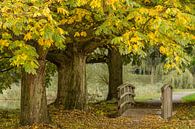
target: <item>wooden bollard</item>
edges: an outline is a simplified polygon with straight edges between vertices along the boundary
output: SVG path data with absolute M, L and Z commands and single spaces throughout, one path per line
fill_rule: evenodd
M 173 109 L 172 102 L 172 86 L 171 86 L 167 84 L 165 85 L 161 88 L 161 100 L 162 104 L 161 109 L 161 117 L 166 120 L 167 120 L 172 117 L 172 107 Z

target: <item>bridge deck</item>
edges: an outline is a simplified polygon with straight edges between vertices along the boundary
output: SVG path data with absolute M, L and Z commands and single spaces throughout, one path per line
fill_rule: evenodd
M 161 113 L 161 109 L 157 109 L 145 108 L 139 108 L 135 109 L 129 109 L 124 112 L 121 116 L 130 117 L 134 120 L 139 120 L 143 118 L 144 116 L 149 115 L 159 115 L 159 117 Z

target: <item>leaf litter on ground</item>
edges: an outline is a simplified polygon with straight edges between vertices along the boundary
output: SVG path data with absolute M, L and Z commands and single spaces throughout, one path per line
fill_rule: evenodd
M 52 122 L 51 124 L 37 124 L 30 126 L 24 126 L 20 127 L 19 122 L 19 110 L 10 110 L 8 111 L 4 110 L 0 110 L 0 129 L 195 129 L 195 106 L 191 104 L 188 104 L 176 105 L 175 110 L 177 110 L 176 116 L 175 114 L 172 119 L 168 121 L 164 120 L 158 115 L 145 115 L 142 119 L 138 120 L 134 120 L 130 117 L 117 117 L 117 112 L 116 103 L 102 102 L 103 103 L 99 103 L 90 105 L 87 111 L 73 110 L 65 110 L 61 107 L 62 108 L 55 108 L 55 106 L 51 105 L 49 107 L 49 111 Z

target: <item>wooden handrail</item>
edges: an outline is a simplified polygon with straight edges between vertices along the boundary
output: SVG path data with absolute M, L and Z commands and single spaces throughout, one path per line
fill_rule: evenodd
M 135 93 L 134 92 L 135 87 L 133 85 L 126 83 L 124 84 L 123 84 L 119 86 L 118 87 L 118 111 L 119 115 L 120 115 L 126 111 L 129 107 L 135 103 L 134 100 Z
M 135 94 L 136 93 L 129 92 L 124 93 L 123 95 L 121 95 L 119 99 L 121 99 L 127 95 L 132 95 L 134 98 Z
M 132 103 L 130 104 L 132 104 L 136 103 L 133 101 L 133 102 L 130 100 L 124 102 L 117 107 L 121 108 L 125 106 L 124 105 Z
M 119 86 L 118 85 L 118 90 L 128 86 L 130 86 L 135 89 L 135 87 L 131 84 L 125 83 L 123 84 Z

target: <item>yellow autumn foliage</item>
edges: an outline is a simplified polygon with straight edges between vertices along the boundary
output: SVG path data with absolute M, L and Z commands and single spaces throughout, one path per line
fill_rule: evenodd
M 142 39 L 140 37 L 136 35 L 137 36 L 132 37 L 130 40 L 130 42 L 137 42 Z
M 61 35 L 65 34 L 65 31 L 63 29 L 59 28 L 57 28 L 57 30 Z
M 28 32 L 26 35 L 25 33 L 24 40 L 27 41 L 32 39 L 32 35 L 31 32 Z
M 75 32 L 74 37 L 86 37 L 87 36 L 87 32 L 85 31 L 81 31 L 83 32 Z
M 80 37 L 80 33 L 79 32 L 75 32 L 74 37 Z
M 91 0 L 90 5 L 92 8 L 101 8 L 102 6 L 102 0 Z
M 65 9 L 63 7 L 59 7 L 58 9 L 57 7 L 57 12 L 62 14 L 65 15 L 69 15 L 69 12 Z
M 117 0 L 107 0 L 106 3 L 108 5 L 112 5 L 117 2 L 119 1 Z
M 160 53 L 165 54 L 167 51 L 165 47 L 163 46 L 161 46 L 160 49 Z
M 144 3 L 151 3 L 153 1 L 149 0 L 144 0 Z
M 39 45 L 49 47 L 53 44 L 53 40 L 51 39 L 46 39 L 40 38 L 38 41 Z
M 12 63 L 11 61 L 11 65 L 19 66 L 24 64 L 27 60 L 28 59 L 28 55 L 24 54 L 26 53 L 20 53 L 22 54 L 17 54 L 15 57 L 15 59 Z
M 80 36 L 86 37 L 87 35 L 88 34 L 84 31 L 83 30 L 80 34 Z
M 175 60 L 177 63 L 180 62 L 180 58 L 181 59 L 178 55 L 177 57 L 176 55 Z
M 134 44 L 133 47 L 134 51 L 133 49 L 134 52 L 138 52 L 139 48 L 140 47 L 136 44 Z
M 9 45 L 9 44 L 7 40 L 4 40 L 0 39 L 0 46 L 3 46 L 8 47 Z

